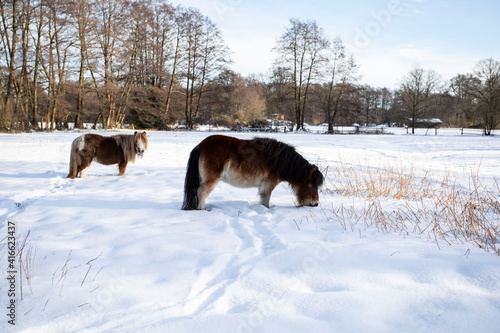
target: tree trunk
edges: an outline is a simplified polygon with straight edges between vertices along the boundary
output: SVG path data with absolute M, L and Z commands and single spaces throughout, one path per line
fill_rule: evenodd
M 12 0 L 12 17 L 11 28 L 8 27 L 7 19 L 4 15 L 4 4 L 2 4 L 2 15 L 3 27 L 5 34 L 4 38 L 7 43 L 8 63 L 9 64 L 8 69 L 8 80 L 6 86 L 6 90 L 4 102 L 4 114 L 0 116 L 3 116 L 3 119 L 0 118 L 4 123 L 11 121 L 12 117 L 11 102 L 14 89 L 15 79 L 15 57 L 17 50 L 17 33 L 19 22 L 17 19 L 18 12 L 17 11 L 17 0 Z M 9 41 L 8 31 L 12 31 L 10 40 Z
M 181 33 L 179 27 L 178 29 L 174 58 L 174 60 L 171 74 L 171 78 L 169 86 L 167 93 L 166 104 L 165 102 L 164 120 L 166 120 L 168 114 L 171 98 L 172 93 L 174 84 L 177 67 L 179 53 Z

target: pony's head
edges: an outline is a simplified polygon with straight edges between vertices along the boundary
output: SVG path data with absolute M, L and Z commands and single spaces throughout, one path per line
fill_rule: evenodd
M 304 174 L 304 178 L 300 183 L 295 186 L 295 190 L 299 206 L 308 206 L 315 207 L 319 205 L 319 200 L 318 189 L 323 185 L 324 179 L 323 175 L 315 165 L 311 165 L 311 168 Z
M 147 136 L 145 131 L 141 133 L 140 133 L 136 131 L 134 134 L 134 144 L 135 150 L 138 156 L 142 158 L 145 150 L 146 150 L 148 145 L 148 141 Z

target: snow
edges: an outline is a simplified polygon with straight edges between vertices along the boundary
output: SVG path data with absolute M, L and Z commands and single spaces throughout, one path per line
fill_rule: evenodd
M 468 241 L 448 243 L 417 233 L 385 232 L 366 221 L 350 221 L 353 228 L 346 228 L 328 211 L 341 206 L 358 208 L 365 204 L 365 199 L 322 191 L 320 208 L 295 208 L 294 195 L 285 183 L 273 191 L 269 210 L 258 204 L 257 189 L 239 189 L 221 182 L 207 200 L 207 211 L 181 211 L 185 170 L 189 152 L 210 132 L 148 132 L 149 148 L 143 158 L 128 166 L 125 176 L 119 177 L 117 167 L 92 164 L 83 179 L 66 179 L 71 141 L 81 132 L 0 134 L 0 257 L 4 279 L 0 281 L 2 306 L 1 332 L 363 332 L 497 332 L 500 322 L 500 257 Z M 468 186 L 471 179 L 463 175 L 476 171 L 497 201 L 500 138 L 475 135 L 459 136 L 456 130 L 439 129 L 439 135 L 404 135 L 404 130 L 394 130 L 395 135 L 334 135 L 281 133 L 265 134 L 293 145 L 310 161 L 330 170 L 341 163 L 357 167 L 385 167 L 411 168 L 419 175 L 426 173 L 438 184 L 445 173 L 456 176 L 457 186 Z M 8 221 L 15 223 L 18 245 L 26 239 L 23 261 L 31 260 L 30 287 L 23 272 L 22 292 L 17 274 L 15 328 L 7 322 L 6 238 Z M 389 211 L 405 204 L 400 199 L 382 199 L 383 208 Z M 225 133 L 242 139 L 261 134 Z M 498 212 L 491 217 L 498 224 Z

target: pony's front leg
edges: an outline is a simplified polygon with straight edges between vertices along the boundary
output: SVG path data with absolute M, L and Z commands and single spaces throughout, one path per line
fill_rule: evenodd
M 82 168 L 79 172 L 79 176 L 80 178 L 84 178 L 86 173 L 86 170 L 87 168 L 83 169 Z
M 92 160 L 93 159 L 89 158 L 81 157 L 81 161 L 79 165 L 77 167 L 77 176 L 78 174 L 80 178 L 84 178 L 85 176 L 86 171 L 90 165 Z
M 260 198 L 260 203 L 267 208 L 269 208 L 270 200 L 271 195 L 262 195 L 261 193 Z
M 277 182 L 264 182 L 260 184 L 258 188 L 259 190 L 260 199 L 260 203 L 267 208 L 269 208 L 271 194 L 277 184 Z
M 126 161 L 121 161 L 119 164 L 119 176 L 123 176 L 125 173 L 128 162 Z

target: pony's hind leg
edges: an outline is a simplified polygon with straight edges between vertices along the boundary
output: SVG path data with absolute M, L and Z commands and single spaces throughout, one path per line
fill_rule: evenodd
M 197 196 L 198 200 L 197 207 L 198 210 L 206 210 L 206 199 L 215 187 L 221 178 L 223 173 L 224 165 L 222 164 L 217 165 L 216 160 L 211 159 L 209 155 L 205 154 L 201 154 L 199 161 L 199 176 L 200 181 L 199 186 L 197 190 Z
M 201 210 L 205 210 L 206 208 L 206 199 L 208 196 L 213 190 L 218 182 L 220 178 L 216 178 L 218 179 L 203 180 L 198 189 L 198 198 L 199 200 L 197 209 Z

